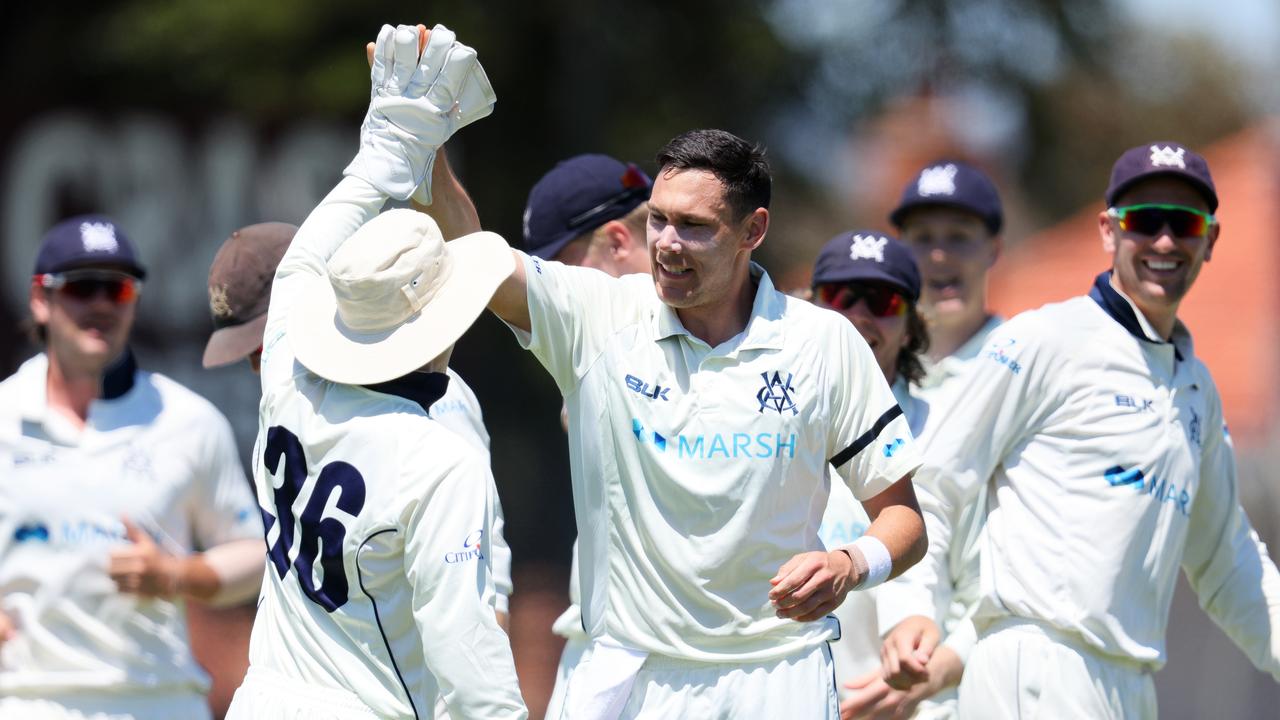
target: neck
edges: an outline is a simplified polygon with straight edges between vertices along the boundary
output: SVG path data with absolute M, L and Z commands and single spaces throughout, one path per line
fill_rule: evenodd
M 749 322 L 756 289 L 748 268 L 746 272 L 741 273 L 734 289 L 726 295 L 724 300 L 718 303 L 694 308 L 676 308 L 677 316 L 689 333 L 713 348 L 742 332 Z
M 86 367 L 66 362 L 56 353 L 51 350 L 47 352 L 48 366 L 46 385 L 47 404 L 50 409 L 71 420 L 77 428 L 83 428 L 88 415 L 90 404 L 101 396 L 104 368 Z
M 931 361 L 936 362 L 951 355 L 977 334 L 988 321 L 992 315 L 984 309 L 973 316 L 960 319 L 950 323 L 935 323 L 929 327 L 929 334 L 930 346 L 927 354 Z
M 1110 278 L 1110 285 L 1131 302 L 1163 340 L 1167 341 L 1171 339 L 1176 320 L 1177 303 L 1167 306 L 1161 306 L 1153 308 L 1144 306 L 1137 298 L 1136 294 L 1130 292 L 1122 286 L 1114 270 Z

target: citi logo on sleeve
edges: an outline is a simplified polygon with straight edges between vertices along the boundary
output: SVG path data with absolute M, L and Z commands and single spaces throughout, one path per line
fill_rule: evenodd
M 756 392 L 756 398 L 760 405 L 758 412 L 762 413 L 767 409 L 771 409 L 781 414 L 789 409 L 793 415 L 798 415 L 798 410 L 793 395 L 795 391 L 792 385 L 793 375 L 788 372 L 784 381 L 779 371 L 775 371 L 771 374 L 767 372 L 760 373 L 765 385 Z
M 1006 367 L 1012 373 L 1016 375 L 1020 373 L 1021 369 L 1023 368 L 1014 356 L 1010 354 L 1011 349 L 1017 343 L 1016 339 L 1010 338 L 1008 339 L 994 341 L 988 345 L 988 348 L 984 354 L 986 358 Z
M 628 373 L 625 377 L 625 383 L 630 390 L 650 399 L 657 400 L 669 401 L 668 393 L 672 388 L 662 386 L 656 383 L 650 388 L 649 383 L 643 381 L 639 378 Z
M 483 529 L 478 529 L 467 535 L 463 542 L 461 551 L 450 552 L 445 554 L 444 561 L 448 564 L 456 564 L 485 558 L 480 549 L 480 543 L 483 536 Z

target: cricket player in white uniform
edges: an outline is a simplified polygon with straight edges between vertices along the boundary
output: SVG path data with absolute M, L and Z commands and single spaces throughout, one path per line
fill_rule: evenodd
M 1195 357 L 1189 331 L 1176 319 L 1176 311 L 1218 241 L 1217 196 L 1205 159 L 1180 144 L 1159 142 L 1130 149 L 1117 160 L 1098 222 L 1104 248 L 1112 257 L 1112 269 L 1098 277 L 1090 294 L 1021 314 L 993 332 L 963 395 L 940 419 L 941 427 L 970 428 L 968 433 L 934 433 L 921 476 L 948 476 L 932 485 L 941 493 L 922 495 L 940 519 L 952 523 L 983 485 L 991 488 L 989 514 L 981 545 L 981 598 L 974 620 L 981 637 L 970 657 L 960 689 L 959 717 L 1154 718 L 1157 704 L 1151 676 L 1164 662 L 1167 618 L 1179 565 L 1208 613 L 1259 668 L 1280 680 L 1280 575 L 1239 504 L 1233 452 L 1226 434 L 1220 397 L 1206 367 Z M 938 574 L 946 559 L 931 550 L 924 570 Z
M 903 243 L 915 253 L 923 281 L 921 306 L 928 320 L 931 346 L 924 362 L 926 373 L 915 392 L 930 406 L 934 417 L 958 398 L 964 375 L 973 366 L 990 332 L 1004 322 L 987 306 L 987 275 L 1002 249 L 1003 208 L 994 183 L 979 169 L 962 161 L 940 160 L 925 166 L 904 188 L 898 205 L 888 218 L 900 231 Z M 889 678 L 904 672 L 914 683 L 897 690 L 885 683 L 885 673 L 869 673 L 855 682 L 860 688 L 851 704 L 857 713 L 868 708 L 893 709 L 898 717 L 912 716 L 920 720 L 944 720 L 955 716 L 956 689 L 976 637 L 970 618 L 978 600 L 978 540 L 987 512 L 984 492 L 969 506 L 942 548 L 938 538 L 931 536 L 934 552 L 947 554 L 946 575 L 936 579 L 939 588 L 921 584 L 910 570 L 877 593 L 881 633 L 887 636 L 883 658 Z M 926 528 L 936 521 L 926 513 Z
M 260 370 L 263 336 L 275 273 L 298 228 L 285 223 L 269 222 L 251 225 L 234 231 L 219 250 L 211 266 L 208 285 L 211 311 L 216 329 L 207 342 L 203 360 L 205 368 L 222 366 L 245 360 L 257 374 Z M 478 401 L 472 390 L 451 367 L 445 370 L 449 379 L 445 394 L 427 408 L 428 415 L 483 453 L 486 464 L 490 464 L 490 440 Z M 492 568 L 498 623 L 504 630 L 508 628 L 509 598 L 512 590 L 511 573 L 511 553 L 503 535 L 503 517 L 495 486 L 490 538 L 491 552 L 487 558 Z M 444 183 L 452 178 L 442 152 L 434 170 Z M 449 717 L 442 696 L 436 704 L 436 718 Z M 247 652 L 232 689 L 239 686 L 248 663 Z M 219 627 L 219 619 L 209 618 L 211 631 Z
M 811 291 L 814 302 L 844 315 L 869 345 L 880 368 L 908 422 L 914 438 L 920 439 L 929 416 L 929 406 L 911 392 L 911 386 L 921 380 L 925 372 L 920 356 L 928 349 L 929 337 L 918 307 L 922 281 L 911 251 L 891 237 L 868 229 L 842 233 L 825 243 L 815 262 Z M 869 674 L 880 678 L 881 644 L 876 607 L 882 587 L 870 592 L 850 593 L 834 614 L 840 623 L 841 637 L 833 646 L 837 685 L 841 689 L 841 718 L 850 718 L 867 708 L 858 707 L 861 678 Z M 833 480 L 831 493 L 819 533 L 826 548 L 845 546 L 864 533 L 869 525 L 867 514 L 845 486 Z
M 749 259 L 768 231 L 770 178 L 761 151 L 724 131 L 695 131 L 678 136 L 660 153 L 647 230 L 652 275 L 615 277 L 515 253 L 518 267 L 489 304 L 556 379 L 568 405 L 570 455 L 578 523 L 583 622 L 593 644 L 570 678 L 564 718 L 733 718 L 838 716 L 828 642 L 836 637 L 837 623 L 828 615 L 853 588 L 874 586 L 912 563 L 926 543 L 910 480 L 916 461 L 909 429 L 866 343 L 843 317 L 775 291 L 769 276 Z M 817 533 L 828 494 L 828 461 L 875 519 L 866 534 L 845 548 L 825 550 Z
M 30 306 L 44 352 L 29 360 L 0 385 L 0 570 L 0 718 L 209 718 L 205 695 L 210 679 L 194 660 L 188 642 L 184 599 L 195 599 L 216 605 L 244 602 L 256 596 L 263 569 L 260 519 L 226 419 L 207 401 L 162 375 L 139 370 L 127 345 L 145 272 L 126 236 L 114 222 L 104 216 L 81 216 L 59 223 L 43 238 L 31 285 Z
M 476 233 L 445 245 L 439 227 L 429 216 L 410 210 L 379 211 L 389 196 L 429 203 L 435 153 L 454 130 L 491 112 L 495 97 L 473 52 L 438 25 L 420 52 L 418 28 L 384 26 L 374 49 L 372 102 L 361 133 L 361 149 L 340 182 L 304 222 L 275 274 L 261 361 L 263 392 L 254 476 L 268 529 L 269 567 L 251 645 L 251 668 L 231 707 L 230 718 L 431 718 L 439 693 L 457 718 L 525 718 L 508 640 L 495 618 L 497 603 L 490 565 L 494 492 L 486 455 L 428 415 L 446 391 L 448 352 L 512 269 L 507 244 L 494 234 Z
M 562 161 L 540 178 L 530 191 L 524 214 L 524 250 L 532 256 L 576 266 L 594 268 L 615 277 L 630 274 L 651 272 L 646 242 L 647 202 L 653 182 L 635 165 L 603 154 L 581 154 Z M 546 718 L 559 718 L 563 705 L 569 677 L 588 647 L 589 639 L 582 622 L 578 573 L 578 550 L 576 540 L 573 547 L 569 591 L 570 606 L 554 621 L 552 631 L 566 640 L 557 668 L 555 685 L 545 713 Z M 561 414 L 567 430 L 567 409 Z

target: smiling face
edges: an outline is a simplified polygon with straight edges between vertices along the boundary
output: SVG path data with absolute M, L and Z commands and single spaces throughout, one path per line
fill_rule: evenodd
M 815 296 L 815 304 L 838 312 L 850 321 L 870 347 L 887 382 L 893 384 L 897 375 L 897 363 L 900 352 L 907 346 L 911 339 L 908 329 L 907 316 L 909 301 L 904 298 L 897 303 L 892 313 L 877 315 L 872 312 L 865 297 L 861 297 L 849 304 L 837 292 L 834 297 L 835 302 L 828 302 L 824 299 L 829 293 L 817 292 Z M 897 289 L 870 283 L 886 291 L 898 293 Z M 859 283 L 850 283 L 850 288 L 857 288 Z
M 900 239 L 913 253 L 920 268 L 922 284 L 920 307 L 933 323 L 944 327 L 968 324 L 986 315 L 986 275 L 998 256 L 999 243 L 976 214 L 945 206 L 924 206 L 912 210 L 903 217 Z
M 1104 211 L 1098 218 L 1104 249 L 1113 256 L 1113 281 L 1142 311 L 1154 324 L 1165 318 L 1171 323 L 1178 305 L 1190 289 L 1205 262 L 1209 260 L 1220 230 L 1216 222 L 1210 225 L 1205 234 L 1192 237 L 1176 237 L 1166 223 L 1154 236 L 1122 230 L 1119 219 Z M 1184 181 L 1169 176 L 1157 176 L 1140 181 L 1115 200 L 1115 208 L 1145 204 L 1166 204 L 1183 206 L 1204 212 L 1208 211 L 1206 200 L 1198 191 Z
M 740 218 L 725 198 L 724 185 L 713 173 L 703 170 L 668 169 L 660 173 L 654 184 L 649 204 L 647 239 L 652 276 L 658 296 L 668 306 L 681 310 L 711 309 L 733 301 L 747 277 L 750 252 L 761 243 L 767 228 L 768 211 L 760 207 Z

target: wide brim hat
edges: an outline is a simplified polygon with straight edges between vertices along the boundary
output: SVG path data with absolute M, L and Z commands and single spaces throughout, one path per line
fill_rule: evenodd
M 404 318 L 379 329 L 365 330 L 353 328 L 340 309 L 337 288 L 343 288 L 331 258 L 329 273 L 311 279 L 295 299 L 288 320 L 288 334 L 296 359 L 311 372 L 330 381 L 347 384 L 366 385 L 388 381 L 419 369 L 451 347 L 475 321 L 502 282 L 515 270 L 515 258 L 505 240 L 496 233 L 481 231 L 443 243 L 433 221 L 430 225 L 436 237 L 428 242 L 442 246 L 429 251 L 435 256 L 434 263 L 415 279 L 392 290 L 388 297 L 399 301 L 421 283 L 430 287 L 421 305 Z M 391 210 L 366 224 L 366 228 L 395 213 L 406 213 L 427 217 L 410 210 Z M 352 244 L 360 242 L 359 231 L 335 255 L 335 259 Z

